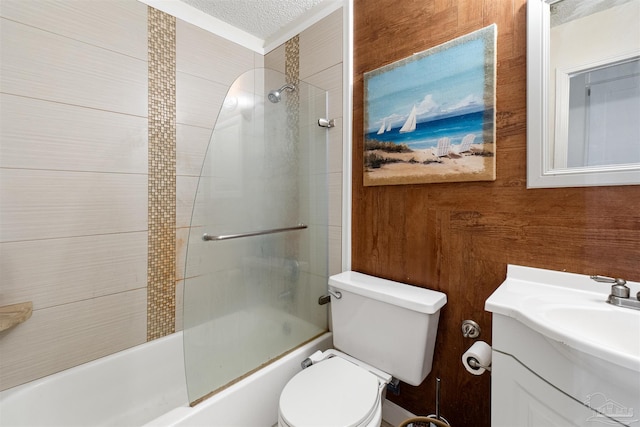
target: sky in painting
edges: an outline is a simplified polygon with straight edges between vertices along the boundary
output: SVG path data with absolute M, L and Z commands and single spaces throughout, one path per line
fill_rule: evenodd
M 367 133 L 378 129 L 384 120 L 395 128 L 402 125 L 415 104 L 418 122 L 431 120 L 440 117 L 467 113 L 484 109 L 484 86 L 485 40 L 481 37 L 441 49 L 434 49 L 434 53 L 425 52 L 417 54 L 418 60 L 404 60 L 399 64 L 391 64 L 386 72 L 374 72 L 365 77 Z

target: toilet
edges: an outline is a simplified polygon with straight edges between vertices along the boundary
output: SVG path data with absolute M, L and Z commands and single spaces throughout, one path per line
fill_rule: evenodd
M 382 404 L 387 386 L 394 378 L 415 386 L 419 385 L 431 371 L 440 310 L 446 303 L 446 295 L 439 292 L 350 271 L 329 277 L 334 345 L 335 349 L 315 353 L 303 362 L 304 369 L 293 377 L 285 386 L 280 395 L 278 414 L 278 427 L 322 426 L 345 427 L 379 427 L 382 421 Z

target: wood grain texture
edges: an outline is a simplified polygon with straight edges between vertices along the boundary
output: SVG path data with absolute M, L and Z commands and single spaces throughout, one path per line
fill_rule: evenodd
M 587 274 L 602 274 L 640 281 L 640 186 L 545 189 L 526 189 L 526 0 L 407 1 L 379 0 L 354 0 L 354 41 L 353 228 L 352 266 L 354 270 L 445 292 L 449 302 L 442 311 L 432 372 L 420 387 L 402 385 L 400 396 L 387 397 L 415 414 L 426 415 L 435 412 L 435 378 L 441 377 L 441 412 L 453 425 L 489 427 L 490 423 L 490 375 L 471 376 L 460 363 L 461 355 L 474 341 L 461 337 L 461 323 L 465 318 L 477 321 L 482 329 L 481 339 L 491 344 L 491 314 L 484 311 L 484 300 L 505 280 L 507 263 Z M 363 73 L 492 24 L 498 25 L 497 78 L 497 181 L 485 182 L 371 187 L 363 187 Z

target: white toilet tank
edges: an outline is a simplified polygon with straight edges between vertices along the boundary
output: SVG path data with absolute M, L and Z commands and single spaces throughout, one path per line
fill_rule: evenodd
M 416 386 L 420 384 L 431 371 L 440 310 L 446 303 L 446 294 L 439 292 L 350 271 L 329 277 L 329 290 L 341 293 L 341 298 L 331 298 L 334 347 L 409 384 Z

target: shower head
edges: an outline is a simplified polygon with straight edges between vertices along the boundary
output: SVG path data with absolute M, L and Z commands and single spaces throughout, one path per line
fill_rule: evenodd
M 268 94 L 268 98 L 270 102 L 274 103 L 278 103 L 281 99 L 281 98 L 283 91 L 294 91 L 296 90 L 296 86 L 292 84 L 286 84 L 281 87 L 281 88 L 274 90 L 270 91 Z

